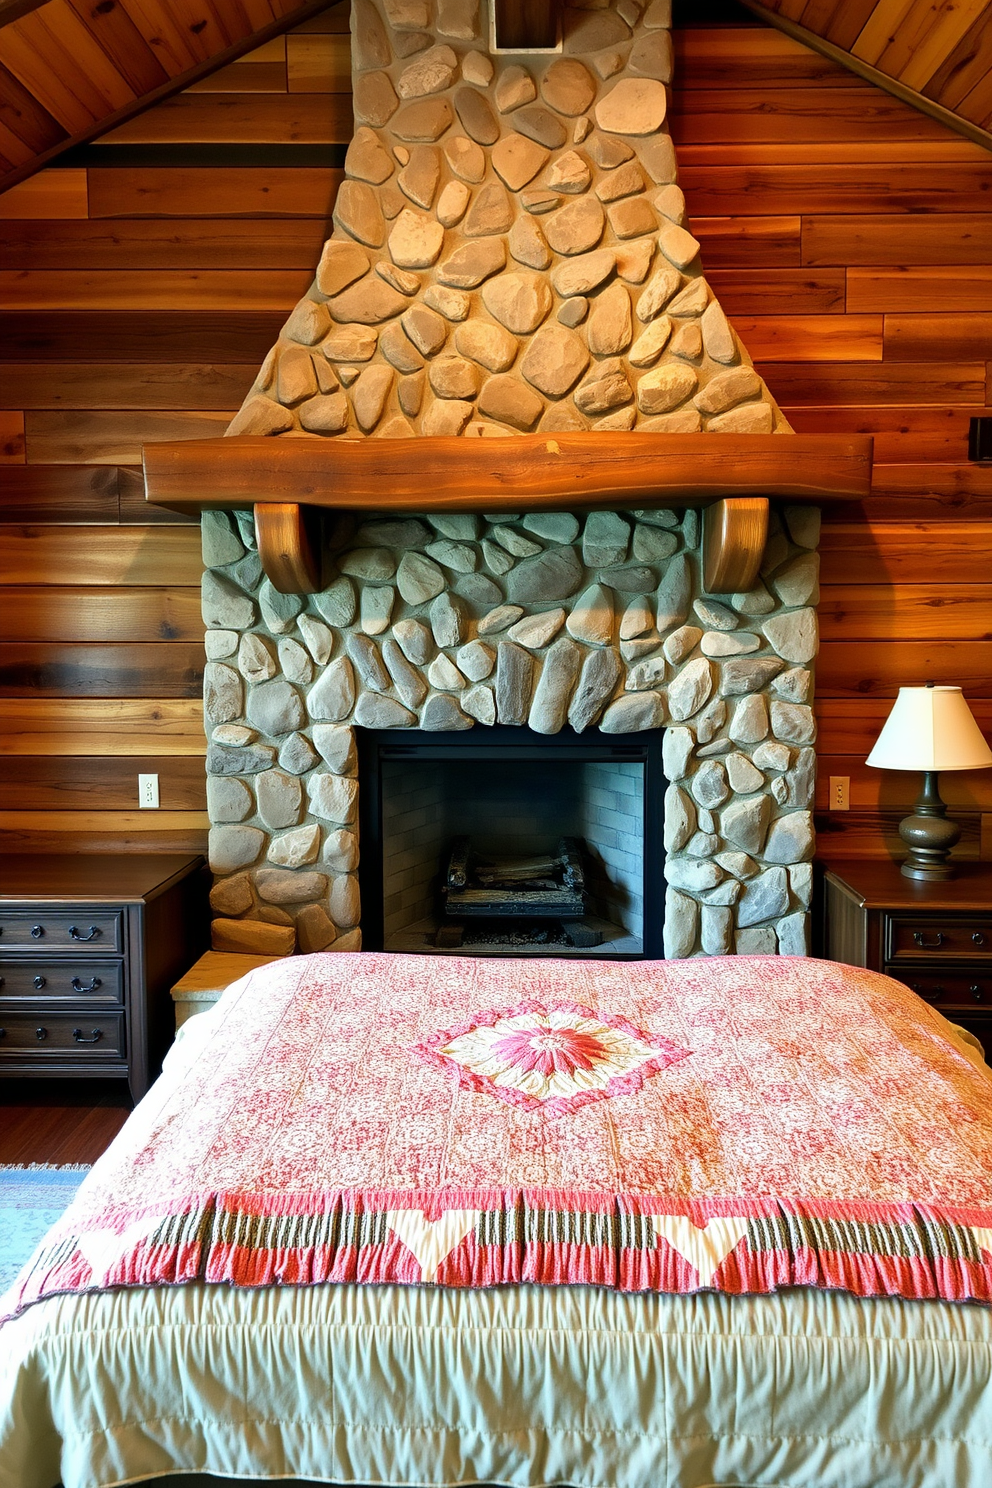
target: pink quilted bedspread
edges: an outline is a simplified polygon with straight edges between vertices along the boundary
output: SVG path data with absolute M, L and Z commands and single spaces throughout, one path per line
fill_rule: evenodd
M 167 1074 L 144 1101 L 6 1298 L 8 1313 L 55 1292 L 202 1281 L 249 1286 L 327 1282 L 425 1283 L 465 1288 L 520 1283 L 591 1283 L 625 1290 L 759 1292 L 795 1285 L 839 1288 L 864 1295 L 992 1301 L 992 1081 L 947 1038 L 943 1022 L 900 983 L 827 962 L 757 957 L 621 963 L 322 954 L 273 964 L 228 989 L 202 1052 L 180 1078 Z

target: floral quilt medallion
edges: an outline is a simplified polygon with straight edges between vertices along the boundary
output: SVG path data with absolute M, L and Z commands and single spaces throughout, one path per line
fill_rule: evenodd
M 413 1051 L 431 1065 L 454 1072 L 461 1086 L 492 1095 L 510 1104 L 556 1116 L 593 1102 L 639 1090 L 646 1080 L 688 1056 L 691 1051 L 655 1034 L 649 1035 L 621 1017 L 600 1013 L 577 1004 L 524 1002 L 509 1008 L 481 1013 L 466 1022 L 434 1034 L 415 1046 Z

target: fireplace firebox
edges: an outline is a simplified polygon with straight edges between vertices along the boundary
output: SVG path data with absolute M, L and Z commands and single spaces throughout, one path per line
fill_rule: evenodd
M 662 729 L 621 737 L 567 730 L 547 736 L 510 727 L 458 733 L 358 729 L 362 855 L 360 871 L 364 947 L 407 953 L 661 958 L 664 913 Z M 492 913 L 474 912 L 488 894 Z M 460 892 L 473 874 L 472 898 Z M 461 885 L 463 858 L 469 871 Z

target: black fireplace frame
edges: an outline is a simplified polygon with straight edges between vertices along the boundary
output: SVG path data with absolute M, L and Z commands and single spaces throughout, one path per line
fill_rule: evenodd
M 663 959 L 664 899 L 664 796 L 668 784 L 662 762 L 663 728 L 632 734 L 607 734 L 594 729 L 580 734 L 568 727 L 551 736 L 518 727 L 500 725 L 460 731 L 355 728 L 359 767 L 360 864 L 358 873 L 362 907 L 361 923 L 363 949 L 382 950 L 384 941 L 383 902 L 384 874 L 382 816 L 382 763 L 391 759 L 446 760 L 543 761 L 642 763 L 644 767 L 643 951 L 612 959 Z

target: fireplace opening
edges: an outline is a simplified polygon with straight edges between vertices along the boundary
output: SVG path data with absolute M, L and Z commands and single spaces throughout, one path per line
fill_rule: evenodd
M 469 733 L 358 730 L 362 856 L 360 871 L 364 947 L 407 953 L 657 958 L 663 955 L 663 809 L 662 730 L 620 737 L 566 730 L 553 736 L 500 727 Z

